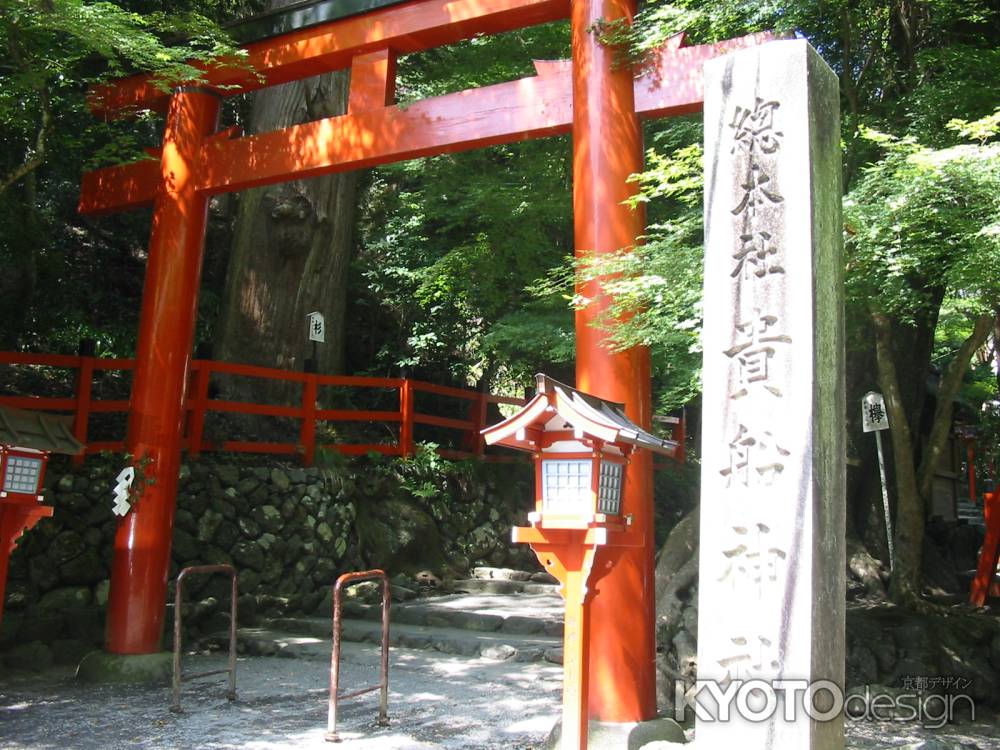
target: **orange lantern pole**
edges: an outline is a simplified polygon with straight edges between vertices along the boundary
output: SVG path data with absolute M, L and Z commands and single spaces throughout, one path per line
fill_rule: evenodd
M 205 137 L 216 131 L 220 102 L 216 94 L 195 88 L 180 88 L 173 94 L 167 116 L 160 170 L 160 183 L 155 201 L 139 331 L 133 389 L 126 444 L 135 464 L 139 499 L 117 528 L 109 597 L 106 649 L 113 654 L 144 654 L 160 650 L 183 427 L 185 391 L 191 357 L 209 196 L 195 189 L 194 173 L 200 168 L 198 154 Z
M 595 29 L 598 22 L 633 19 L 634 0 L 574 0 L 571 11 L 573 66 L 573 144 L 575 249 L 578 256 L 607 253 L 633 246 L 644 230 L 644 212 L 622 205 L 637 189 L 626 179 L 643 168 L 641 128 L 635 109 L 633 71 L 616 59 L 617 51 L 602 44 Z M 591 604 L 590 709 L 592 719 L 613 722 L 639 722 L 656 716 L 653 555 L 652 457 L 642 450 L 632 458 L 624 489 L 623 512 L 632 515 L 632 532 L 642 537 L 639 547 L 609 547 L 600 551 L 596 568 L 611 567 L 601 579 Z M 624 403 L 627 417 L 647 430 L 651 422 L 651 379 L 648 349 L 638 348 L 616 354 L 607 347 L 608 334 L 592 325 L 608 305 L 597 302 L 576 313 L 577 360 L 575 381 L 578 389 L 611 401 Z M 590 299 L 600 294 L 600 285 L 594 282 L 578 289 Z
M 676 457 L 680 444 L 652 435 L 627 418 L 623 406 L 579 391 L 542 375 L 537 375 L 538 393 L 516 415 L 483 431 L 485 443 L 532 452 L 536 468 L 535 510 L 528 515 L 529 526 L 512 529 L 512 542 L 529 544 L 546 570 L 560 582 L 560 592 L 565 602 L 563 708 L 560 746 L 562 750 L 586 750 L 593 702 L 591 698 L 596 676 L 591 663 L 596 653 L 613 645 L 590 638 L 595 588 L 600 591 L 600 581 L 613 573 L 615 561 L 622 558 L 610 552 L 643 544 L 646 537 L 632 529 L 632 517 L 624 507 L 622 490 L 639 455 L 655 452 Z M 635 600 L 617 615 L 625 621 L 641 603 Z

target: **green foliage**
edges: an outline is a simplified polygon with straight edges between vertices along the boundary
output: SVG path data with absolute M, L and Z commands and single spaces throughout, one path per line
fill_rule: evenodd
M 633 203 L 657 204 L 643 242 L 633 249 L 567 260 L 565 265 L 534 286 L 535 294 L 543 298 L 568 297 L 577 308 L 596 303 L 607 305 L 597 324 L 609 333 L 613 345 L 620 350 L 642 345 L 651 348 L 659 410 L 669 411 L 690 402 L 700 390 L 701 349 L 700 344 L 702 274 L 703 257 L 701 215 L 702 174 L 700 145 L 687 145 L 665 155 L 652 148 L 647 154 L 648 170 L 634 177 L 642 189 Z M 600 279 L 604 295 L 594 300 L 573 293 L 574 285 Z M 681 125 L 681 141 L 690 133 Z M 662 142 L 675 140 L 661 135 Z
M 1000 144 L 966 145 L 934 150 L 909 140 L 869 132 L 865 136 L 887 150 L 884 159 L 866 168 L 845 202 L 849 258 L 847 286 L 850 301 L 887 312 L 902 321 L 913 320 L 916 313 L 934 301 L 936 289 L 952 295 L 952 305 L 974 315 L 997 308 L 1000 297 Z
M 350 337 L 357 349 L 348 356 L 353 361 L 367 359 L 359 369 L 377 372 L 407 372 L 429 380 L 470 385 L 485 379 L 493 390 L 518 390 L 529 382 L 531 374 L 552 362 L 566 361 L 571 314 L 560 301 L 535 301 L 524 288 L 563 260 L 571 239 L 568 142 L 562 138 L 527 142 L 385 166 L 375 170 L 361 203 L 360 248 L 354 267 L 355 287 L 367 290 L 361 301 L 365 329 Z M 509 34 L 481 38 L 405 58 L 400 67 L 399 89 L 405 101 L 533 74 L 532 58 L 560 57 L 568 52 L 565 24 L 552 24 Z M 557 323 L 561 328 L 550 333 L 547 323 Z M 369 337 L 367 352 L 357 351 Z

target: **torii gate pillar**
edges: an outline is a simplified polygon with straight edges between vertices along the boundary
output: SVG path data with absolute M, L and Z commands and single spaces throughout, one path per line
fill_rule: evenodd
M 637 191 L 626 179 L 643 168 L 642 136 L 634 98 L 633 71 L 626 65 L 616 65 L 617 51 L 602 44 L 593 28 L 598 21 L 632 20 L 636 0 L 573 0 L 571 14 L 573 66 L 573 198 L 575 249 L 577 255 L 612 252 L 633 246 L 645 228 L 644 212 L 622 204 Z M 631 461 L 624 490 L 623 512 L 633 515 L 632 533 L 643 535 L 642 546 L 602 549 L 595 567 L 602 574 L 591 605 L 590 674 L 590 718 L 606 722 L 639 722 L 656 716 L 652 472 L 652 459 L 647 451 L 639 451 Z M 576 388 L 602 398 L 625 404 L 627 417 L 647 430 L 651 422 L 651 379 L 649 351 L 642 347 L 615 354 L 606 346 L 607 333 L 592 326 L 607 304 L 593 304 L 576 313 Z M 587 297 L 594 297 L 600 287 L 593 283 L 579 290 Z
M 167 114 L 158 187 L 154 207 L 126 441 L 137 468 L 136 483 L 142 483 L 140 499 L 117 527 L 108 606 L 106 650 L 118 654 L 145 654 L 159 651 L 163 623 L 184 415 L 184 397 L 192 349 L 209 195 L 194 186 L 202 140 L 216 131 L 221 101 L 213 92 L 186 87 L 173 93 Z

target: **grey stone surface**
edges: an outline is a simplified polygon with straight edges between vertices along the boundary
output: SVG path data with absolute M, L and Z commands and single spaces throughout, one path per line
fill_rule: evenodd
M 329 642 L 300 638 L 285 638 L 277 655 L 296 655 L 293 659 L 241 656 L 238 663 L 237 702 L 227 702 L 224 675 L 182 687 L 182 714 L 168 712 L 169 690 L 166 686 L 78 684 L 68 669 L 0 674 L 0 744 L 6 750 L 119 750 L 250 750 L 330 750 L 324 739 L 329 669 Z M 536 750 L 542 747 L 560 712 L 561 670 L 554 665 L 499 662 L 404 649 L 390 651 L 389 727 L 375 726 L 376 702 L 372 697 L 342 702 L 339 726 L 343 750 Z M 995 750 L 1000 747 L 1000 727 L 994 715 L 984 714 L 975 721 L 930 730 L 913 723 L 849 722 L 849 747 L 853 750 Z M 340 671 L 344 687 L 368 685 L 377 669 L 379 652 L 374 646 L 347 643 Z M 184 668 L 199 671 L 225 667 L 223 655 L 186 655 Z M 654 740 L 643 745 L 641 750 L 674 750 L 678 745 Z
M 39 611 L 46 612 L 69 610 L 74 610 L 87 607 L 91 604 L 92 596 L 90 588 L 83 586 L 75 586 L 55 589 L 44 595 L 38 603 Z
M 167 652 L 138 655 L 130 655 L 112 654 L 101 651 L 93 651 L 84 657 L 77 668 L 76 678 L 82 682 L 102 684 L 113 683 L 126 683 L 165 684 L 169 682 L 172 671 L 172 654 Z
M 589 721 L 587 744 L 589 750 L 654 750 L 658 746 L 679 746 L 686 742 L 684 731 L 674 720 L 663 717 L 659 717 L 649 721 L 641 722 L 616 723 Z M 560 750 L 561 719 L 553 728 L 544 746 L 548 750 Z
M 735 52 L 707 63 L 705 70 L 705 252 L 704 393 L 699 572 L 698 677 L 711 680 L 795 679 L 844 681 L 845 519 L 844 355 L 838 78 L 804 40 L 786 40 Z M 815 721 L 799 710 L 797 720 L 785 721 L 782 710 L 773 710 L 764 721 L 738 717 L 726 722 L 698 721 L 698 744 L 708 748 L 784 748 L 833 750 L 844 746 L 842 720 Z

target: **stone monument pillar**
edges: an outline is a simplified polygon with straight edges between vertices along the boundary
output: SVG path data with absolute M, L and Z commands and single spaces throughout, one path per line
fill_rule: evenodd
M 843 749 L 842 695 L 845 651 L 845 431 L 840 132 L 838 78 L 805 40 L 787 40 L 739 51 L 705 64 L 705 203 L 704 392 L 698 649 L 699 681 L 696 745 L 710 748 Z

